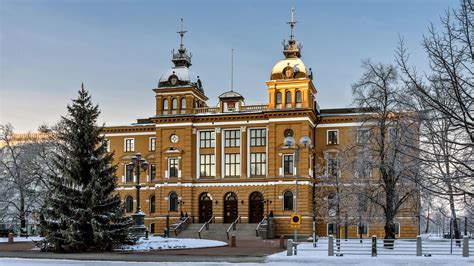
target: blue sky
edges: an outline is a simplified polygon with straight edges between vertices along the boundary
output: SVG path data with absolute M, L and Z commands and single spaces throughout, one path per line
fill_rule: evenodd
M 108 125 L 129 124 L 137 119 L 154 115 L 154 95 L 153 91 L 162 73 L 171 67 L 171 50 L 179 46 L 179 19 L 184 18 L 186 33 L 184 44 L 193 54 L 193 72 L 201 77 L 210 105 L 215 105 L 219 94 L 230 89 L 230 50 L 234 48 L 234 89 L 242 94 L 248 104 L 267 103 L 266 81 L 274 64 L 283 57 L 281 41 L 289 37 L 289 29 L 285 22 L 289 20 L 290 8 L 294 5 L 297 24 L 295 30 L 296 38 L 303 44 L 302 58 L 307 67 L 312 67 L 320 106 L 324 108 L 348 107 L 351 103 L 351 84 L 355 83 L 362 73 L 361 60 L 370 58 L 375 61 L 392 62 L 399 35 L 403 36 L 410 51 L 412 63 L 422 69 L 427 65 L 419 43 L 430 22 L 439 25 L 439 17 L 448 8 L 458 6 L 458 0 L 422 0 L 258 1 L 203 1 L 61 0 L 15 0 L 0 0 L 0 50 L 0 123 L 11 122 L 17 131 L 35 130 L 42 122 L 53 124 L 65 111 L 65 107 L 76 94 L 82 81 L 92 94 L 94 102 L 99 103 L 102 113 L 100 120 Z

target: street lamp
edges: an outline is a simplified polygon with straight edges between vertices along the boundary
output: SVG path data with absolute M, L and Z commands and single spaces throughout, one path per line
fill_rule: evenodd
M 140 173 L 147 170 L 148 164 L 139 152 L 136 155 L 132 157 L 130 165 L 132 166 L 133 170 L 136 174 L 136 197 L 137 201 L 136 208 L 136 212 L 132 216 L 134 221 L 134 225 L 132 228 L 133 233 L 138 236 L 144 236 L 146 231 L 146 227 L 144 226 L 144 222 L 145 214 L 141 211 L 140 202 L 140 187 L 141 189 L 140 180 Z
M 295 214 L 298 214 L 298 174 L 299 166 L 298 168 L 299 160 L 299 153 L 300 151 L 298 146 L 297 145 L 295 152 L 295 159 L 294 157 L 295 165 L 295 192 L 296 196 L 295 201 Z M 307 136 L 302 136 L 300 139 L 300 145 L 306 148 L 311 146 L 311 138 Z M 294 147 L 296 143 L 295 139 L 291 136 L 287 136 L 284 140 L 284 145 L 288 147 L 288 148 L 293 147 Z M 298 230 L 295 226 L 294 233 L 294 241 L 297 241 L 298 234 Z

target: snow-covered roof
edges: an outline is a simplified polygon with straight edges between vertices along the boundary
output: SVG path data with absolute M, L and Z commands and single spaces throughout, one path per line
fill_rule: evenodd
M 183 66 L 178 66 L 180 67 L 174 67 L 170 69 L 161 76 L 159 81 L 162 82 L 167 82 L 169 78 L 173 74 L 177 76 L 180 81 L 194 82 L 198 81 L 195 75 L 187 67 Z

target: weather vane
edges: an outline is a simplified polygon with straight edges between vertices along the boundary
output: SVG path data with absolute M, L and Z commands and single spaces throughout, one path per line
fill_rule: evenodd
M 286 23 L 290 25 L 290 40 L 293 40 L 293 29 L 295 25 L 297 22 L 298 21 L 294 21 L 294 9 L 292 6 L 291 13 L 291 20 L 288 22 Z

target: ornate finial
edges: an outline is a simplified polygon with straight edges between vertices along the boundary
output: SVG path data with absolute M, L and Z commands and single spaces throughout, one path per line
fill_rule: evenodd
M 294 9 L 292 6 L 291 13 L 291 20 L 288 22 L 286 23 L 290 25 L 290 41 L 293 40 L 294 35 L 293 34 L 293 29 L 295 25 L 297 22 L 298 21 L 294 21 Z
M 181 30 L 177 32 L 180 36 L 180 50 L 183 49 L 184 45 L 183 44 L 183 40 L 184 34 L 188 31 L 184 31 L 183 28 L 183 18 L 181 18 Z

